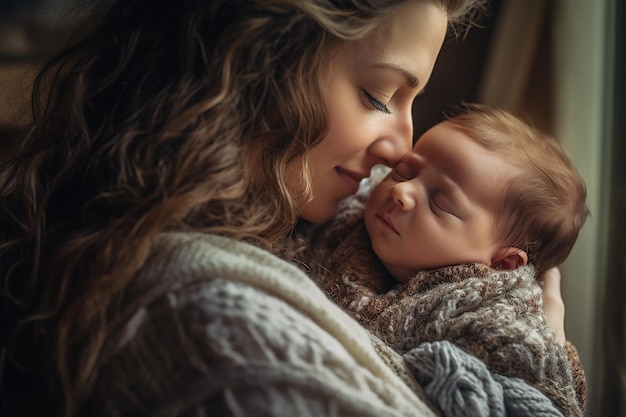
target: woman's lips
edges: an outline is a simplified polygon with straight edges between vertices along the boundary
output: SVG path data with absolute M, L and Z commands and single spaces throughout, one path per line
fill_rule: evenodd
M 335 168 L 335 169 L 344 183 L 350 191 L 350 194 L 354 194 L 358 191 L 360 183 L 362 179 L 367 177 L 367 175 L 363 175 L 359 173 L 352 171 L 347 170 L 340 167 Z
M 384 213 L 378 213 L 377 212 L 376 217 L 383 225 L 385 227 L 397 235 L 400 235 L 396 228 L 394 226 L 390 218 Z

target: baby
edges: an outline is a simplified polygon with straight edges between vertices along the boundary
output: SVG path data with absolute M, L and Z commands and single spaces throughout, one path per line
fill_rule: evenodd
M 546 395 L 564 415 L 583 416 L 586 386 L 576 350 L 571 344 L 560 345 L 543 317 L 541 289 L 535 277 L 551 267 L 559 265 L 568 255 L 588 214 L 585 185 L 561 146 L 554 139 L 541 134 L 507 112 L 482 105 L 467 104 L 460 113 L 431 128 L 418 140 L 411 153 L 407 155 L 374 187 L 345 200 L 335 221 L 316 228 L 308 240 L 313 242 L 310 258 L 321 265 L 317 280 L 327 294 L 372 332 L 409 358 L 422 343 L 447 340 L 482 360 L 492 372 L 509 377 L 520 378 Z

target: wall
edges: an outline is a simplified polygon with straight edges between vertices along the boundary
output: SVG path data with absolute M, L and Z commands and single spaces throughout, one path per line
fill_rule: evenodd
M 569 258 L 562 267 L 562 290 L 567 309 L 566 316 L 566 335 L 577 347 L 588 376 L 590 405 L 589 415 L 597 415 L 598 397 L 602 388 L 603 367 L 600 360 L 601 344 L 599 323 L 606 269 L 607 218 L 610 162 L 608 151 L 610 144 L 609 124 L 612 116 L 610 101 L 611 86 L 606 84 L 610 77 L 612 65 L 609 11 L 612 1 L 560 0 L 556 4 L 554 24 L 554 122 L 556 134 L 569 152 L 586 182 L 588 190 L 588 205 L 592 214 L 584 228 Z

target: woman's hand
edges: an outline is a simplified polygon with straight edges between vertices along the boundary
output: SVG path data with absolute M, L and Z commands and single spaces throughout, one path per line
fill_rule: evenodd
M 561 276 L 558 267 L 553 267 L 543 273 L 540 277 L 540 281 L 543 293 L 543 308 L 549 327 L 555 331 L 558 342 L 563 346 L 566 340 L 564 327 L 565 307 L 561 294 L 560 285 Z

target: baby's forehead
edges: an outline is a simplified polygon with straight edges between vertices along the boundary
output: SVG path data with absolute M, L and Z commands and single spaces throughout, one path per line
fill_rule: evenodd
M 434 154 L 441 155 L 445 158 L 455 160 L 462 164 L 464 158 L 476 155 L 487 155 L 487 159 L 499 165 L 506 165 L 509 169 L 516 170 L 521 167 L 520 160 L 516 155 L 510 153 L 510 147 L 512 143 L 507 137 L 496 140 L 492 140 L 493 132 L 483 132 L 479 128 L 466 130 L 464 126 L 456 125 L 453 119 L 440 122 L 431 127 L 418 138 L 410 151 L 405 154 L 403 158 L 407 158 L 411 155 L 418 155 L 427 157 Z M 483 138 L 480 133 L 488 135 Z M 463 152 L 460 148 L 466 149 Z
M 470 139 L 468 135 L 452 123 L 447 120 L 444 120 L 432 126 L 419 136 L 416 140 L 410 152 L 416 152 L 421 146 L 425 141 L 436 140 L 445 140 L 451 134 L 461 135 L 468 139 Z

